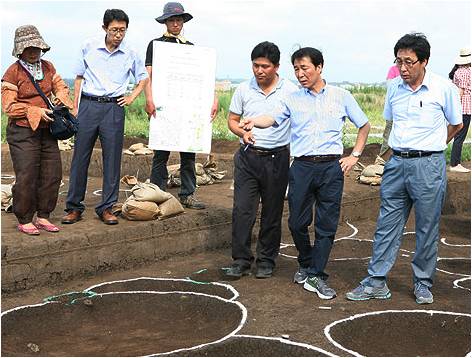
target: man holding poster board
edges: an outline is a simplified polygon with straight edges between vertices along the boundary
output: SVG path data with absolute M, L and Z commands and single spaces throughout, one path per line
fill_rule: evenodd
M 216 116 L 218 103 L 214 95 L 214 83 L 216 63 L 216 55 L 214 49 L 189 46 L 177 46 L 177 44 L 194 45 L 181 35 L 184 23 L 192 19 L 192 15 L 185 12 L 183 7 L 180 3 L 170 2 L 164 6 L 163 15 L 155 19 L 160 23 L 166 25 L 166 31 L 162 37 L 152 40 L 148 45 L 145 64 L 151 80 L 145 89 L 146 103 L 145 110 L 151 118 L 149 140 L 149 147 L 155 150 L 152 166 L 150 181 L 159 186 L 162 190 L 166 190 L 168 177 L 167 162 L 171 151 L 179 151 L 181 162 L 180 172 L 181 180 L 181 188 L 179 194 L 180 201 L 185 207 L 193 209 L 205 209 L 205 204 L 195 198 L 196 181 L 195 164 L 195 153 L 209 153 L 211 148 L 211 123 L 209 119 Z M 153 74 L 153 67 L 157 68 Z

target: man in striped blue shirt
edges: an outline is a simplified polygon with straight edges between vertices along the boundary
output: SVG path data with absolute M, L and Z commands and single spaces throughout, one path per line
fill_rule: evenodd
M 336 295 L 335 290 L 329 287 L 326 281 L 328 276 L 325 270 L 338 225 L 344 181 L 344 177 L 358 161 L 366 142 L 370 128 L 367 118 L 351 94 L 344 89 L 327 84 L 321 75 L 324 65 L 322 53 L 315 48 L 307 47 L 296 51 L 291 58 L 297 79 L 303 88 L 281 101 L 280 107 L 273 111 L 273 116 L 261 116 L 243 120 L 241 126 L 246 129 L 250 129 L 254 126 L 259 127 L 279 126 L 289 119 L 291 131 L 290 150 L 294 160 L 289 173 L 289 227 L 298 252 L 299 270 L 295 273 L 294 281 L 303 284 L 304 289 L 316 293 L 322 299 L 333 299 Z M 351 155 L 341 158 L 343 153 L 342 130 L 346 117 L 359 129 L 355 145 Z M 315 206 L 315 240 L 312 246 L 308 230 L 313 221 L 313 206 Z
M 348 300 L 389 299 L 391 295 L 386 283 L 386 276 L 394 264 L 400 247 L 404 227 L 413 206 L 415 207 L 416 247 L 412 262 L 414 288 L 413 293 L 418 304 L 433 304 L 433 296 L 430 290 L 432 286 L 437 262 L 437 248 L 439 237 L 439 222 L 446 191 L 446 162 L 444 152 L 448 143 L 462 127 L 461 106 L 458 93 L 453 84 L 431 72 L 426 70 L 430 54 L 430 44 L 422 33 L 414 33 L 403 36 L 394 47 L 395 62 L 400 71 L 400 77 L 395 78 L 388 88 L 385 100 L 384 113 L 385 120 L 393 120 L 393 125 L 388 144 L 393 149 L 393 154 L 385 165 L 381 187 L 381 204 L 373 246 L 373 252 L 368 269 L 368 275 L 358 287 L 346 294 Z

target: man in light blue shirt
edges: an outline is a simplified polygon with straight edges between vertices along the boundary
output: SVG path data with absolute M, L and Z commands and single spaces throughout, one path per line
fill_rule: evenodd
M 373 246 L 373 254 L 368 267 L 368 275 L 357 288 L 345 295 L 350 300 L 386 299 L 392 297 L 386 283 L 386 276 L 393 266 L 400 247 L 404 227 L 413 205 L 415 209 L 416 250 L 412 261 L 414 292 L 417 304 L 429 304 L 433 302 L 433 296 L 430 290 L 432 286 L 437 262 L 437 248 L 439 237 L 439 224 L 441 211 L 446 191 L 446 162 L 444 154 L 447 144 L 462 127 L 461 106 L 458 92 L 449 81 L 426 70 L 430 54 L 430 45 L 424 35 L 419 33 L 404 35 L 394 46 L 395 61 L 400 71 L 400 76 L 393 80 L 388 88 L 385 101 L 384 116 L 386 120 L 393 120 L 393 125 L 389 140 L 389 145 L 394 153 L 385 165 L 381 188 L 381 204 Z
M 370 128 L 367 118 L 351 94 L 344 89 L 329 85 L 321 77 L 324 64 L 323 56 L 319 50 L 309 47 L 298 49 L 291 57 L 297 79 L 303 88 L 287 97 L 271 115 L 245 119 L 240 126 L 246 129 L 251 129 L 253 125 L 257 127 L 280 126 L 289 120 L 291 131 L 290 143 L 291 155 L 295 157 L 289 173 L 289 227 L 298 252 L 299 270 L 295 273 L 294 281 L 303 285 L 306 290 L 316 293 L 322 299 L 333 299 L 336 295 L 335 290 L 329 287 L 326 282 L 328 275 L 325 270 L 336 232 L 339 219 L 344 180 L 345 176 L 357 162 L 365 145 Z M 351 155 L 341 158 L 343 152 L 342 131 L 346 116 L 359 129 L 357 139 Z M 313 206 L 315 206 L 315 240 L 312 246 L 308 230 L 313 220 Z
M 252 67 L 254 76 L 251 80 L 240 84 L 233 95 L 229 109 L 228 124 L 231 131 L 240 137 L 241 146 L 234 156 L 234 188 L 232 234 L 232 257 L 234 261 L 230 269 L 225 272 L 229 276 L 238 278 L 249 273 L 254 258 L 251 249 L 252 230 L 256 219 L 257 211 L 260 201 L 262 206 L 259 233 L 256 251 L 256 278 L 267 278 L 272 276 L 281 241 L 281 221 L 288 178 L 290 129 L 288 121 L 276 128 L 272 127 L 263 129 L 254 128 L 252 132 L 245 132 L 239 125 L 241 118 L 271 113 L 274 107 L 280 107 L 279 101 L 299 89 L 293 83 L 280 77 L 277 73 L 279 66 L 280 52 L 277 46 L 270 42 L 262 42 L 255 47 L 251 54 Z M 254 138 L 257 144 L 253 146 L 248 137 Z
M 103 222 L 110 225 L 119 223 L 116 217 L 111 211 L 111 207 L 118 201 L 121 160 L 124 130 L 125 111 L 124 106 L 131 104 L 143 89 L 149 78 L 143 62 L 135 51 L 123 42 L 129 23 L 129 17 L 120 9 L 110 9 L 105 12 L 102 27 L 106 35 L 85 42 L 81 49 L 81 54 L 74 69 L 76 76 L 74 92 L 75 99 L 74 104 L 76 113 L 78 108 L 79 129 L 75 137 L 74 150 L 71 166 L 69 187 L 65 209 L 66 213 L 61 222 L 65 224 L 72 224 L 80 220 L 85 207 L 83 201 L 85 196 L 87 180 L 87 174 L 91 156 L 96 139 L 100 138 L 103 162 L 103 179 L 102 202 L 96 206 L 95 211 Z M 137 85 L 129 96 L 124 95 L 132 76 L 137 81 Z

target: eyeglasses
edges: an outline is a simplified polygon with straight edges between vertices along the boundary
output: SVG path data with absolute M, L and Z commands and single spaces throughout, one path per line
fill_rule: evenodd
M 418 62 L 419 62 L 419 59 L 418 59 L 415 61 L 408 60 L 402 61 L 402 60 L 397 58 L 397 59 L 394 60 L 394 64 L 401 69 L 402 65 L 405 65 L 405 67 L 410 68 Z
M 126 33 L 127 29 L 125 28 L 112 28 L 108 29 L 109 30 L 107 31 L 111 34 L 115 35 L 119 33 L 119 34 L 124 35 Z

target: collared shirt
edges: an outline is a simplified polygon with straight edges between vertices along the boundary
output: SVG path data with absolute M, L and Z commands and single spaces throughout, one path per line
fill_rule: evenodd
M 275 86 L 270 93 L 266 95 L 260 88 L 254 76 L 250 81 L 243 82 L 238 86 L 233 95 L 229 109 L 230 112 L 243 117 L 253 117 L 270 114 L 273 112 L 274 107 L 280 107 L 280 100 L 292 93 L 298 90 L 298 87 L 290 81 L 280 78 Z M 290 142 L 290 129 L 289 122 L 287 121 L 278 127 L 260 128 L 254 128 L 252 130 L 255 140 L 255 146 L 270 149 L 286 145 Z M 241 137 L 240 142 L 244 143 Z
M 462 106 L 462 113 L 471 115 L 471 67 L 467 67 L 461 66 L 455 71 L 453 79 L 454 84 L 462 90 L 460 98 Z
M 303 88 L 294 93 L 284 100 L 281 110 L 273 115 L 276 125 L 282 124 L 286 119 L 290 117 L 291 135 L 291 155 L 296 157 L 310 155 L 343 154 L 342 130 L 346 117 L 358 128 L 363 126 L 369 121 L 350 92 L 341 88 L 326 84 L 324 88 L 317 94 L 308 89 Z
M 447 124 L 456 125 L 462 123 L 461 107 L 458 92 L 451 82 L 433 73 L 427 71 L 421 85 L 414 91 L 399 77 L 393 80 L 387 90 L 384 109 L 384 119 L 393 120 L 393 124 L 388 143 L 392 149 L 401 151 L 406 150 L 440 151 L 446 149 L 447 131 Z
M 87 40 L 81 47 L 81 53 L 74 68 L 74 74 L 80 76 L 84 77 L 82 92 L 87 95 L 98 96 L 118 97 L 124 95 L 132 76 L 134 77 L 137 83 L 147 78 L 148 74 L 141 59 L 136 51 L 131 48 L 123 41 L 118 48 L 111 52 L 107 49 L 105 42 L 105 35 Z

